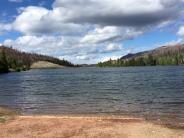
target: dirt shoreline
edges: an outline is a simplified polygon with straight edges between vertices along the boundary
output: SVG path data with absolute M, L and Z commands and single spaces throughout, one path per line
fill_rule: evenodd
M 0 124 L 0 137 L 3 138 L 184 138 L 184 130 L 178 129 L 172 129 L 159 125 L 153 124 L 142 119 L 138 118 L 119 117 L 115 116 L 57 116 L 46 116 L 18 116 L 13 120 L 8 121 Z

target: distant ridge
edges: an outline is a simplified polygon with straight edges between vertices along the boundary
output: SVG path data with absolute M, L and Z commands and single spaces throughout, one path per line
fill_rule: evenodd
M 62 66 L 71 67 L 75 66 L 73 64 L 63 59 L 64 60 L 61 60 L 57 58 L 43 55 L 31 53 L 22 52 L 15 49 L 3 46 L 0 46 L 0 73 L 8 72 L 9 70 L 14 71 L 19 71 L 26 70 L 30 69 L 31 65 L 36 62 L 40 61 L 44 61 L 59 65 Z M 8 71 L 7 69 L 8 67 Z
M 129 54 L 122 57 L 121 59 L 124 60 L 129 60 L 127 59 L 142 57 L 150 55 L 153 56 L 163 56 L 169 54 L 177 54 L 182 52 L 183 54 L 184 52 L 184 45 L 173 45 L 169 46 L 164 46 L 157 48 L 153 50 L 141 52 L 133 54 Z
M 117 60 L 111 60 L 104 62 L 102 62 L 98 63 L 98 66 L 102 67 L 111 66 L 109 67 L 115 66 L 119 67 L 124 66 L 148 66 L 165 65 L 184 65 L 184 44 L 179 44 L 177 45 L 173 45 L 163 46 L 149 51 L 145 51 L 133 54 L 131 54 L 131 53 L 124 56 Z

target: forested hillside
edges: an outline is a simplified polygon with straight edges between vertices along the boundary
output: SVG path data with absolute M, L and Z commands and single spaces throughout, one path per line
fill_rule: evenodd
M 98 66 L 101 67 L 115 67 L 132 66 L 148 66 L 165 65 L 184 65 L 184 45 L 176 45 L 174 46 L 165 46 L 149 51 L 142 52 L 134 54 L 129 54 L 117 60 L 111 60 L 104 62 L 102 62 L 98 63 Z
M 0 73 L 4 73 L 9 72 L 9 70 L 19 71 L 26 70 L 30 69 L 31 64 L 38 61 L 47 61 L 56 64 L 64 66 L 68 66 L 70 67 L 74 66 L 73 64 L 65 60 L 61 60 L 53 57 L 42 55 L 29 53 L 21 52 L 17 50 L 3 46 L 0 46 Z

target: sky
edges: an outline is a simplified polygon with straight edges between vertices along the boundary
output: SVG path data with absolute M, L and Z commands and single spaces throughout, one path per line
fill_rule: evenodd
M 174 45 L 184 42 L 184 0 L 0 0 L 0 45 L 4 45 L 10 47 L 23 51 L 37 53 L 56 57 L 68 60 L 76 64 L 91 64 L 106 60 L 119 58 L 129 53 L 134 53 L 151 49 L 166 45 Z

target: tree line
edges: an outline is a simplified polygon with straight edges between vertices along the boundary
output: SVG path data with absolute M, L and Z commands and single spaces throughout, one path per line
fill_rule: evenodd
M 143 53 L 141 56 L 138 52 L 138 54 L 132 54 L 132 57 L 127 58 L 123 58 L 116 60 L 112 60 L 110 59 L 109 61 L 97 63 L 99 64 L 96 66 L 103 67 L 120 67 L 137 66 L 149 66 L 166 65 L 184 65 L 184 46 L 177 46 L 179 47 L 163 48 L 163 47 L 159 49 Z M 135 56 L 138 55 L 140 56 Z
M 9 72 L 9 70 L 19 71 L 28 70 L 29 70 L 31 65 L 35 62 L 40 61 L 47 61 L 56 64 L 70 67 L 74 67 L 74 65 L 66 60 L 61 60 L 57 58 L 43 55 L 39 54 L 31 53 L 21 52 L 15 49 L 3 46 L 1 46 L 0 49 L 0 73 L 4 73 Z

